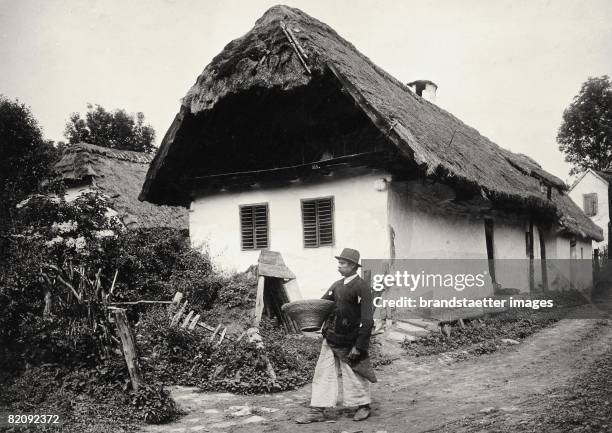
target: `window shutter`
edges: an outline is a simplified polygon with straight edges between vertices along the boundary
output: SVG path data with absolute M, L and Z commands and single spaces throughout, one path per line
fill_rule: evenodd
M 593 216 L 597 215 L 598 211 L 598 198 L 596 193 L 589 194 L 583 194 L 583 207 L 584 211 L 587 216 Z
M 246 205 L 240 207 L 241 239 L 241 246 L 243 250 L 260 249 L 268 248 L 268 234 L 269 230 L 268 217 L 268 204 L 262 204 L 260 205 Z
M 309 248 L 314 248 L 329 245 L 333 245 L 334 238 L 333 227 L 333 197 L 308 200 L 302 200 L 302 213 L 303 231 L 304 247 Z

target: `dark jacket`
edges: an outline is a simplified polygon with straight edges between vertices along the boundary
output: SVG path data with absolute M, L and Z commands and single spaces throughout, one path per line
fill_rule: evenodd
M 358 276 L 345 285 L 343 279 L 335 282 L 325 293 L 321 299 L 325 299 L 335 301 L 336 305 L 322 329 L 322 333 L 330 344 L 345 347 L 355 347 L 362 351 L 368 351 L 371 332 L 374 324 L 373 319 L 373 298 L 371 288 L 361 277 Z

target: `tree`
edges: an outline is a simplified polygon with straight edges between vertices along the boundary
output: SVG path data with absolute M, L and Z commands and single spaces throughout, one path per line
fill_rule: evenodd
M 154 148 L 155 130 L 149 125 L 144 125 L 144 113 L 128 114 L 124 109 L 118 109 L 110 112 L 98 105 L 87 104 L 88 111 L 83 119 L 79 113 L 73 113 L 67 122 L 64 134 L 70 144 L 84 142 L 114 149 L 144 152 L 152 152 Z
M 50 184 L 45 187 L 43 182 L 52 178 L 52 164 L 59 155 L 51 142 L 43 140 L 42 132 L 29 107 L 17 101 L 10 101 L 0 94 L 0 234 L 5 233 L 12 225 L 15 212 L 15 205 L 30 194 L 37 192 L 44 193 L 48 189 Z
M 606 75 L 601 77 L 589 78 L 582 86 L 580 92 L 574 98 L 572 102 L 563 114 L 563 122 L 559 129 L 557 137 L 559 148 L 565 155 L 565 160 L 572 165 L 570 175 L 578 174 L 590 168 L 597 170 L 610 168 L 612 161 L 612 85 L 608 76 Z

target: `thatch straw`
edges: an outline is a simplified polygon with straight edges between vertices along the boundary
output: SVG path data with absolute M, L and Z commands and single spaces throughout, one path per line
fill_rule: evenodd
M 184 99 L 180 111 L 165 137 L 148 173 L 140 198 L 159 203 L 187 204 L 187 194 L 177 203 L 175 193 L 180 189 L 169 186 L 181 182 L 180 173 L 189 163 L 190 154 L 186 150 L 196 138 L 190 136 L 196 116 L 214 111 L 221 100 L 255 89 L 286 92 L 306 87 L 318 77 L 327 76 L 338 81 L 383 134 L 390 138 L 402 155 L 419 165 L 425 175 L 446 179 L 455 183 L 463 183 L 480 190 L 494 201 L 513 202 L 521 208 L 548 209 L 556 206 L 562 220 L 574 220 L 578 222 L 567 227 L 572 233 L 598 240 L 602 238 L 601 229 L 583 217 L 580 209 L 567 203 L 562 194 L 555 194 L 552 203 L 541 189 L 542 182 L 561 191 L 568 189 L 563 181 L 542 169 L 536 162 L 525 156 L 503 149 L 446 111 L 414 94 L 402 83 L 377 66 L 328 26 L 299 10 L 285 6 L 275 6 L 267 11 L 247 34 L 231 42 L 206 67 Z M 299 51 L 288 40 L 280 22 L 292 32 L 306 56 L 308 71 L 304 67 Z
M 94 188 L 100 191 L 110 199 L 113 209 L 118 212 L 120 219 L 130 228 L 143 228 L 164 227 L 188 230 L 187 212 L 184 208 L 167 206 L 161 206 L 139 201 L 138 196 L 152 157 L 144 153 L 111 149 L 84 143 L 80 143 L 68 147 L 54 167 L 55 172 L 69 186 L 93 181 Z

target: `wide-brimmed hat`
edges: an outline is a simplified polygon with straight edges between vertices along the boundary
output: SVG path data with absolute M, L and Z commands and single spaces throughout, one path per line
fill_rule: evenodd
M 359 251 L 354 249 L 348 248 L 344 248 L 341 254 L 337 256 L 334 257 L 337 259 L 343 259 L 351 262 L 357 265 L 357 266 L 361 266 L 359 263 L 360 255 Z

